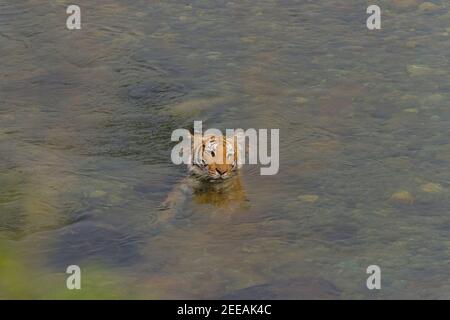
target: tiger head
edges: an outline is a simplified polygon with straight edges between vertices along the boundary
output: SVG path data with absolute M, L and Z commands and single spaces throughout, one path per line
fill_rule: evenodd
M 238 167 L 237 154 L 237 144 L 236 137 L 230 138 L 218 135 L 208 135 L 199 138 L 197 144 L 195 137 L 194 140 L 193 161 L 188 170 L 195 175 L 201 178 L 212 180 L 225 179 L 229 178 Z

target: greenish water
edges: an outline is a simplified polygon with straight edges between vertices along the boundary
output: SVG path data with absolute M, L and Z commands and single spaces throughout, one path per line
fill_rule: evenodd
M 343 299 L 450 298 L 450 140 L 450 63 L 450 7 L 446 1 L 434 1 L 436 8 L 413 0 L 377 1 L 382 10 L 382 30 L 370 31 L 365 27 L 367 1 L 190 1 L 77 1 L 82 11 L 82 30 L 67 31 L 65 9 L 73 1 L 1 0 L 0 13 L 0 298 L 338 298 Z M 248 166 L 224 190 L 205 189 L 183 200 L 182 209 L 172 219 L 161 219 L 160 205 L 187 173 L 170 162 L 171 132 L 177 128 L 190 128 L 195 120 L 204 120 L 204 127 L 231 128 L 280 128 L 280 172 L 274 176 L 260 176 L 258 166 Z M 67 291 L 65 268 L 74 263 L 82 268 L 82 291 Z M 366 288 L 366 268 L 373 264 L 381 267 L 383 289 L 371 291 Z

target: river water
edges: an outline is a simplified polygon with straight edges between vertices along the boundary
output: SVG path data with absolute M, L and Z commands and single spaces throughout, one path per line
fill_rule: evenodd
M 382 13 L 382 29 L 370 31 L 366 28 L 367 1 L 352 0 L 278 1 L 75 1 L 81 8 L 82 30 L 66 29 L 66 7 L 74 1 L 0 0 L 0 298 L 140 298 L 149 299 L 202 298 L 425 299 L 450 298 L 450 108 L 450 7 L 446 1 L 427 2 L 412 0 L 377 1 Z M 161 224 L 161 204 L 186 175 L 186 168 L 172 164 L 170 134 L 177 128 L 191 128 L 194 120 L 202 120 L 204 128 L 280 128 L 280 170 L 276 176 L 261 176 L 257 165 L 245 166 L 239 176 L 219 186 L 210 186 L 180 200 L 180 210 Z M 66 290 L 66 268 L 70 265 L 79 265 L 82 271 L 82 290 Z M 382 290 L 366 289 L 367 269 L 371 264 L 381 267 Z

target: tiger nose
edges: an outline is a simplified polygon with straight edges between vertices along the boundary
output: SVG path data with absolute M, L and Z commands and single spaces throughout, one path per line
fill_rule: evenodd
M 216 167 L 216 172 L 220 174 L 221 175 L 225 173 L 227 171 L 226 168 L 222 168 Z

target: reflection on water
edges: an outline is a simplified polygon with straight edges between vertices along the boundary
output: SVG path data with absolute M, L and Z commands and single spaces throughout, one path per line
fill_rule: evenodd
M 246 200 L 245 191 L 243 187 L 240 174 L 227 180 L 214 183 L 203 183 L 198 186 L 194 189 L 194 195 L 193 199 L 195 203 L 200 204 L 210 204 L 214 206 L 228 208 L 226 209 L 231 209 L 231 207 L 236 205 L 240 205 Z
M 67 1 L 2 1 L 0 8 L 0 247 L 0 282 L 0 297 L 69 298 L 77 297 L 194 298 L 450 298 L 448 261 L 450 254 L 450 185 L 449 102 L 450 8 L 445 1 L 433 0 L 434 6 L 420 1 L 382 1 L 382 31 L 369 31 L 365 26 L 367 2 L 358 0 L 320 1 L 227 1 L 218 3 L 195 1 L 189 3 L 105 0 L 100 2 L 78 1 L 82 9 L 82 31 L 68 31 L 65 27 Z M 203 120 L 206 128 L 280 128 L 280 172 L 274 176 L 259 176 L 259 168 L 247 165 L 240 175 L 222 184 L 206 184 L 182 189 L 187 171 L 170 163 L 171 133 L 175 128 L 190 128 L 195 120 Z M 81 265 L 84 277 L 82 294 L 65 290 L 65 268 L 71 264 Z M 367 265 L 378 264 L 382 271 L 382 291 L 372 292 L 365 287 Z M 161 205 L 171 196 L 175 211 L 161 210 Z

